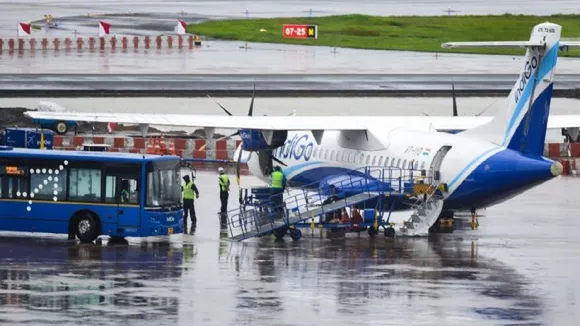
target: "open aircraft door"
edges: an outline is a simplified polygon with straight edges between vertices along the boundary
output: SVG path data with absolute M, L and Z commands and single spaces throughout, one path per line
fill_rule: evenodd
M 441 180 L 440 172 L 440 168 L 444 158 L 452 147 L 453 146 L 445 145 L 440 148 L 435 155 L 431 163 L 430 169 L 430 173 L 433 178 L 432 183 L 434 183 Z

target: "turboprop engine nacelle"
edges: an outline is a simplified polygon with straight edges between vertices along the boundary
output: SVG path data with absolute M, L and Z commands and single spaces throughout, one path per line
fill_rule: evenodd
M 271 150 L 280 147 L 284 145 L 287 138 L 288 131 L 255 130 L 251 129 L 240 129 L 240 135 L 242 142 L 242 149 L 245 151 L 254 151 Z

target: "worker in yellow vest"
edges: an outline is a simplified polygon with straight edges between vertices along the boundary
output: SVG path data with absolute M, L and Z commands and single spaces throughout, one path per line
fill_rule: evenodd
M 195 199 L 199 197 L 199 192 L 195 184 L 190 179 L 189 175 L 184 175 L 183 179 L 186 185 L 182 186 L 183 202 L 184 213 L 183 217 L 184 225 L 184 233 L 187 232 L 187 225 L 188 215 L 190 215 L 192 224 L 191 228 L 193 231 L 196 227 L 196 222 L 197 222 L 194 204 Z
M 219 175 L 218 179 L 220 190 L 220 199 L 221 203 L 220 214 L 220 222 L 221 228 L 227 228 L 227 223 L 226 219 L 227 217 L 227 207 L 228 203 L 230 186 L 230 182 L 229 177 L 225 174 L 225 170 L 221 167 L 218 168 Z
M 285 188 L 286 184 L 286 180 L 284 175 L 280 167 L 276 166 L 273 171 L 271 177 L 271 182 L 272 196 L 274 207 L 276 212 L 280 212 L 282 210 L 283 196 L 283 192 Z

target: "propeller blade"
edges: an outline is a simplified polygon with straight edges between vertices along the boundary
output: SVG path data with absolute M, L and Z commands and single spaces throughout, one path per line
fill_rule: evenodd
M 453 79 L 452 81 L 452 87 L 453 105 L 453 117 L 458 116 L 457 108 L 456 97 L 455 92 Z
M 234 115 L 230 112 L 218 102 L 215 100 L 208 94 L 207 97 L 211 99 L 215 103 L 219 106 L 230 116 Z
M 241 163 L 240 163 L 243 151 L 240 147 L 239 155 L 236 161 L 236 178 L 238 186 L 239 196 L 239 202 L 241 205 L 243 201 L 242 198 L 242 192 L 240 175 Z
M 239 131 L 236 131 L 236 132 L 230 135 L 226 136 L 216 139 L 216 142 L 225 139 L 229 139 L 231 137 L 239 135 Z M 205 150 L 206 146 L 208 145 L 208 141 L 206 141 L 206 143 L 198 149 L 201 151 Z
M 423 112 L 422 113 L 422 114 L 428 117 L 429 117 L 429 115 Z
M 477 114 L 475 115 L 478 116 L 479 116 L 489 109 L 498 99 L 495 99 L 494 101 L 480 112 Z
M 287 167 L 287 165 L 275 157 L 271 154 L 271 151 L 266 151 L 267 154 L 271 159 L 284 166 Z
M 252 116 L 253 114 L 253 108 L 255 92 L 255 85 L 254 83 L 253 94 L 252 92 L 252 97 L 249 110 L 248 116 Z

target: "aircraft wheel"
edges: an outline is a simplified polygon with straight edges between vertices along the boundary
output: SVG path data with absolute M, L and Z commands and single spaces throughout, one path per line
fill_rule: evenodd
M 291 240 L 297 241 L 301 238 L 302 234 L 301 230 L 294 228 L 292 229 L 290 229 L 290 237 L 293 239 Z
M 277 240 L 282 240 L 287 231 L 286 228 L 280 228 L 282 229 L 277 229 L 273 231 L 273 233 Z
M 395 235 L 395 229 L 392 227 L 387 227 L 389 228 L 385 228 L 384 233 L 385 237 L 389 238 L 393 238 Z
M 379 230 L 374 227 L 375 226 L 370 226 L 367 231 L 370 237 L 374 238 L 377 234 L 378 235 Z

